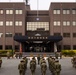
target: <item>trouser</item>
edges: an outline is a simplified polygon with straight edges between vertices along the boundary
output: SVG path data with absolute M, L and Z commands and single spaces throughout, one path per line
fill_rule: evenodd
M 31 75 L 34 75 L 35 73 L 35 71 L 33 70 L 31 70 Z
M 46 71 L 42 71 L 42 75 L 45 75 L 46 73 Z
M 19 75 L 25 75 L 25 74 L 24 70 L 20 70 L 22 71 L 19 71 Z

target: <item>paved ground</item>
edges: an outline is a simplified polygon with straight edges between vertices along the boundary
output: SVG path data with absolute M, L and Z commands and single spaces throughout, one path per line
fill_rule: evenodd
M 17 70 L 20 59 L 12 59 L 2 58 L 3 60 L 2 68 L 0 70 L 0 75 L 19 75 L 18 68 Z M 60 63 L 61 63 L 62 67 L 61 75 L 76 75 L 76 69 L 73 68 L 71 62 L 71 58 L 70 57 L 66 57 L 68 58 L 59 59 Z M 40 66 L 38 64 L 37 67 L 35 75 L 41 75 Z M 28 68 L 26 74 L 27 75 L 31 75 L 29 67 L 29 63 L 28 66 Z M 48 68 L 46 75 L 52 75 L 49 70 Z

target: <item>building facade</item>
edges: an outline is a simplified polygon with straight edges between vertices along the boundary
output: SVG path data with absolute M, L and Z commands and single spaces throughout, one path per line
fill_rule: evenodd
M 54 51 L 55 45 L 56 45 L 58 51 L 62 50 L 63 49 L 67 49 L 69 50 L 76 49 L 76 3 L 51 3 L 50 7 L 48 11 L 47 10 L 43 11 L 43 10 L 38 11 L 32 10 L 30 9 L 30 5 L 23 3 L 25 2 L 19 3 L 21 2 L 17 3 L 19 2 L 15 3 L 0 3 L 0 50 L 4 50 L 11 49 L 19 50 L 20 46 L 21 48 L 22 46 L 23 52 L 30 52 L 31 50 L 34 51 L 39 51 L 39 50 L 43 52 L 43 51 L 50 52 Z

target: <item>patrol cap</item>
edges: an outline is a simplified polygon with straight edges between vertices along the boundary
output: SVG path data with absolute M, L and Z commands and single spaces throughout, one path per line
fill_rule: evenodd
M 22 62 L 24 62 L 24 60 L 19 61 Z
M 55 62 L 59 62 L 60 61 L 56 59 Z

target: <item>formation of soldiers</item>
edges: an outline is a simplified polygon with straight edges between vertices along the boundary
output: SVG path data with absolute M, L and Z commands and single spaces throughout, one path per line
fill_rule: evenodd
M 35 71 L 36 71 L 37 64 L 38 63 L 39 66 L 40 64 L 41 69 L 41 73 L 42 75 L 46 75 L 47 67 L 46 61 L 44 57 L 42 56 L 41 58 L 38 54 L 37 60 L 39 61 L 37 62 L 36 62 L 35 56 L 34 58 L 33 56 L 31 61 L 30 59 L 30 67 L 31 75 L 35 75 Z M 59 64 L 59 61 L 54 58 L 50 56 L 49 58 L 48 56 L 48 59 L 49 69 L 52 74 L 53 75 L 60 75 L 61 68 L 61 64 Z M 27 65 L 28 61 L 27 57 L 24 57 L 20 62 L 20 64 L 18 66 L 19 74 L 21 75 L 25 75 L 27 69 Z
M 72 61 L 71 59 L 73 67 L 76 68 L 76 55 L 74 57 L 73 55 Z
M 60 75 L 61 69 L 61 63 L 60 65 L 59 60 L 54 58 L 50 56 L 48 59 L 49 69 L 52 74 L 53 75 Z

